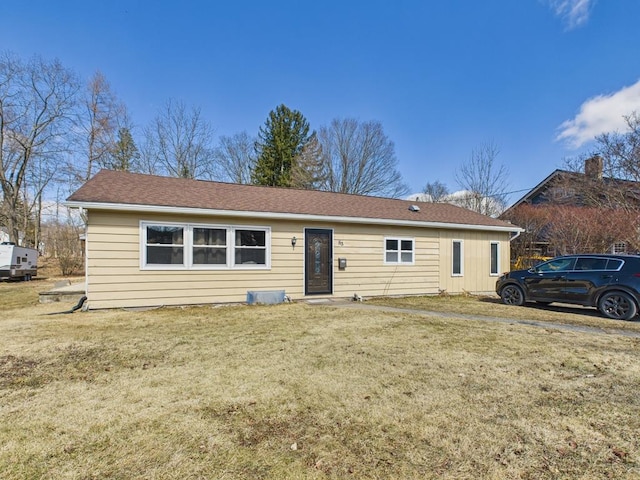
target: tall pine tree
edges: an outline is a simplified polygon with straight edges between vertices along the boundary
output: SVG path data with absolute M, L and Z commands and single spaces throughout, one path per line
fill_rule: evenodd
M 127 127 L 122 127 L 118 129 L 117 139 L 110 149 L 107 160 L 104 165 L 106 168 L 123 171 L 137 171 L 140 154 L 132 136 L 130 129 Z
M 290 109 L 283 104 L 270 112 L 264 126 L 260 128 L 256 146 L 258 158 L 252 173 L 252 184 L 261 185 L 288 187 L 295 186 L 295 181 L 292 173 L 296 168 L 298 160 L 309 141 L 313 137 L 313 133 L 309 134 L 309 123 L 299 111 Z

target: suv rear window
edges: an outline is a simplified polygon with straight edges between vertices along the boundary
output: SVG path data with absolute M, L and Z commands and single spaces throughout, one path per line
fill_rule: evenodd
M 575 270 L 581 271 L 588 270 L 605 270 L 607 266 L 608 259 L 605 258 L 581 257 L 576 262 Z
M 616 271 L 620 269 L 623 263 L 622 260 L 616 259 L 609 259 L 607 265 L 606 270 L 612 271 Z

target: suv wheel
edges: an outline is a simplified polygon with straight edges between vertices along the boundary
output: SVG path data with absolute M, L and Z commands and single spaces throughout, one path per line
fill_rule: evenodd
M 600 299 L 598 303 L 598 308 L 602 314 L 609 318 L 619 320 L 631 320 L 637 313 L 637 307 L 635 302 L 631 296 L 623 292 L 614 292 L 606 292 Z
M 523 290 L 519 287 L 515 285 L 506 285 L 501 291 L 500 295 L 503 303 L 509 305 L 522 306 L 524 303 L 524 295 Z

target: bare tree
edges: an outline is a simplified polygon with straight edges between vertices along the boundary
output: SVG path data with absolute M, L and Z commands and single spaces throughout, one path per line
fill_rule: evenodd
M 618 132 L 606 133 L 596 137 L 596 153 L 564 161 L 571 172 L 581 172 L 584 165 L 584 175 L 574 175 L 566 178 L 568 183 L 573 183 L 569 187 L 574 189 L 584 205 L 613 209 L 623 209 L 630 212 L 640 210 L 640 189 L 637 184 L 640 180 L 640 115 L 636 112 L 624 117 L 627 125 L 626 132 Z
M 424 186 L 423 192 L 426 196 L 426 201 L 434 203 L 443 202 L 447 197 L 450 193 L 446 185 L 437 180 L 433 182 L 429 182 Z
M 145 129 L 145 143 L 141 157 L 144 170 L 150 173 L 165 173 L 171 176 L 183 178 L 211 178 L 215 177 L 214 166 L 215 154 L 213 144 L 213 129 L 209 123 L 202 118 L 200 109 L 195 107 L 188 109 L 183 102 L 169 100 L 152 122 L 150 126 Z
M 157 157 L 157 139 L 150 129 L 146 127 L 143 131 L 143 142 L 139 151 L 139 172 L 154 175 L 160 175 L 164 173 L 159 160 Z
M 397 168 L 397 160 L 393 143 L 386 135 L 380 122 L 375 121 L 361 122 L 355 119 L 334 119 L 329 126 L 323 127 L 319 130 L 318 138 L 322 151 L 324 175 L 319 189 L 335 192 L 396 197 L 406 194 L 408 190 Z
M 25 62 L 10 54 L 4 54 L 0 59 L 0 182 L 2 189 L 2 208 L 11 240 L 18 242 L 21 221 L 19 205 L 23 204 L 29 213 L 40 200 L 43 190 L 52 177 L 53 166 L 69 149 L 66 140 L 72 125 L 71 115 L 76 104 L 78 84 L 73 74 L 62 66 L 58 60 L 46 61 L 37 56 Z M 36 170 L 42 173 L 32 182 L 27 182 L 28 175 Z M 33 162 L 39 162 L 37 168 Z
M 86 154 L 86 168 L 82 180 L 86 181 L 92 176 L 96 167 L 107 164 L 110 153 L 113 149 L 119 127 L 126 117 L 126 109 L 123 103 L 118 100 L 109 83 L 101 72 L 97 71 L 88 82 L 86 95 L 82 102 L 82 111 L 80 112 L 79 123 L 82 133 L 83 150 Z
M 255 165 L 256 160 L 255 147 L 256 139 L 249 136 L 247 132 L 244 131 L 230 136 L 221 136 L 219 140 L 219 144 L 215 151 L 215 159 L 219 172 L 218 177 L 223 180 L 241 184 L 251 184 L 251 173 Z
M 599 155 L 583 155 L 579 157 L 564 159 L 565 167 L 564 171 L 553 179 L 551 186 L 546 194 L 553 203 L 560 204 L 570 204 L 608 209 L 621 208 L 629 211 L 636 210 L 639 206 L 640 192 L 633 181 L 617 179 L 603 175 L 604 159 Z
M 596 137 L 596 145 L 597 153 L 604 159 L 604 172 L 607 177 L 630 180 L 640 182 L 640 113 L 634 112 L 630 115 L 624 117 L 628 129 L 624 132 L 605 133 Z
M 510 247 L 512 264 L 519 257 L 547 256 L 548 252 L 548 240 L 547 235 L 551 222 L 549 209 L 542 206 L 537 206 L 525 203 L 518 206 L 514 209 L 509 210 L 500 218 L 520 227 L 525 230 L 520 235 L 511 242 Z
M 630 211 L 637 211 L 640 207 L 640 189 L 637 185 L 640 181 L 640 114 L 634 112 L 630 115 L 624 117 L 627 127 L 624 132 L 612 132 L 599 135 L 595 139 L 596 145 L 592 153 L 573 158 L 565 159 L 565 167 L 568 171 L 580 175 L 566 175 L 560 179 L 558 187 L 563 188 L 562 180 L 567 191 L 573 191 L 575 196 L 583 205 L 606 208 L 620 208 Z
M 492 216 L 497 216 L 504 210 L 508 188 L 508 172 L 505 166 L 496 164 L 496 160 L 500 150 L 492 141 L 481 145 L 477 148 L 473 149 L 469 160 L 463 164 L 455 173 L 455 177 L 458 184 L 466 193 L 459 201 L 462 206 L 482 214 Z

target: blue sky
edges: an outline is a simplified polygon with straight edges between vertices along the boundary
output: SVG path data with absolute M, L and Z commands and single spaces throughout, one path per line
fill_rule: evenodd
M 199 107 L 218 135 L 230 135 L 245 130 L 254 136 L 273 108 L 282 103 L 305 114 L 314 130 L 336 118 L 354 117 L 363 121 L 378 120 L 395 144 L 400 170 L 412 191 L 419 191 L 428 182 L 439 181 L 456 191 L 455 172 L 482 143 L 493 142 L 501 149 L 497 161 L 509 167 L 509 188 L 515 192 L 533 187 L 556 168 L 562 168 L 564 159 L 592 150 L 594 135 L 623 128 L 622 116 L 640 108 L 640 56 L 637 44 L 640 0 L 573 0 L 307 1 L 129 1 L 3 0 L 0 4 L 0 48 L 27 57 L 36 54 L 57 59 L 86 79 L 99 69 L 128 108 L 133 123 L 141 127 L 156 115 L 157 108 L 171 98 Z

